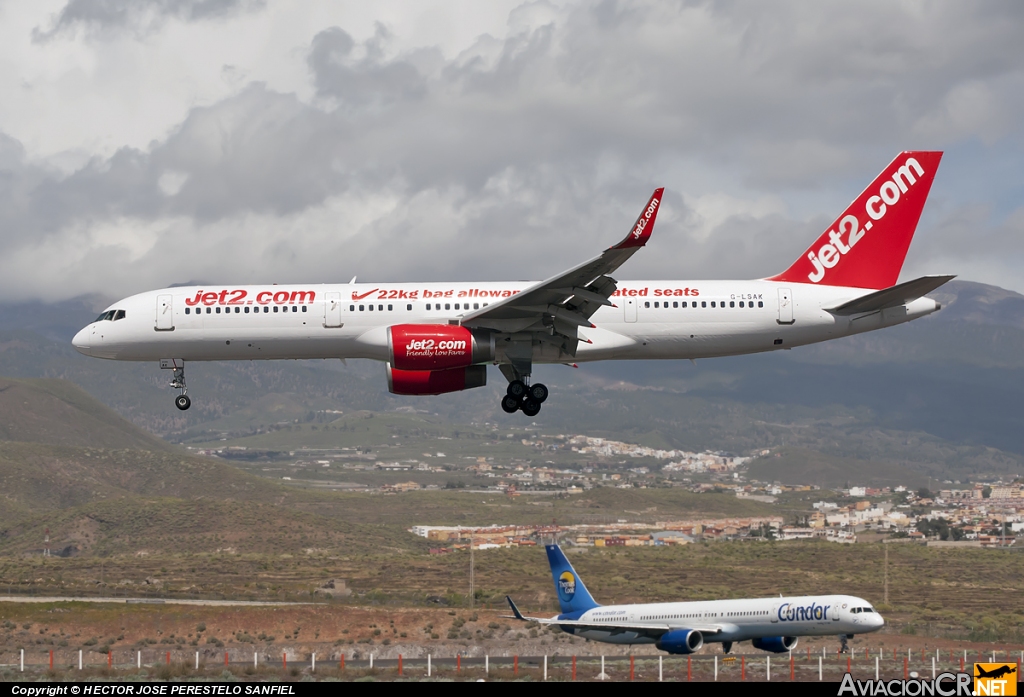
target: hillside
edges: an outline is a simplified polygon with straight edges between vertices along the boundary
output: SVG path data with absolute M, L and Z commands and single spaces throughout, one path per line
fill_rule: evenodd
M 29 442 L 56 446 L 67 445 L 101 448 L 125 448 L 167 452 L 175 450 L 164 441 L 128 422 L 113 410 L 99 402 L 74 384 L 64 380 L 44 379 L 13 379 L 0 377 L 0 440 Z

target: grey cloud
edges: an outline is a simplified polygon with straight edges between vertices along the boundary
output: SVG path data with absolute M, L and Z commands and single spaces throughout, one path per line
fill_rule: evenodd
M 520 16 L 508 38 L 486 37 L 450 60 L 428 46 L 396 52 L 385 28 L 361 44 L 339 26 L 317 32 L 305 57 L 318 97 L 310 104 L 259 85 L 192 112 L 171 135 L 145 150 L 124 149 L 64 177 L 25 163 L 16 146 L 0 140 L 0 190 L 6 233 L 0 232 L 0 250 L 57 234 L 74 224 L 128 217 L 144 223 L 167 221 L 167 229 L 132 267 L 160 269 L 159 276 L 123 277 L 122 283 L 163 283 L 191 276 L 234 280 L 335 280 L 357 272 L 366 280 L 536 278 L 558 271 L 620 238 L 656 184 L 670 188 L 652 247 L 632 260 L 622 277 L 757 277 L 778 272 L 792 261 L 898 150 L 911 147 L 1020 149 L 1024 102 L 1010 86 L 1024 84 L 1024 50 L 1018 38 L 1024 7 L 1017 2 L 930 5 L 925 13 L 915 3 L 867 2 L 854 6 L 796 3 L 602 3 L 543 10 L 540 21 Z M 753 199 L 768 193 L 803 201 L 800 212 L 726 216 L 707 234 L 688 197 L 711 189 Z M 921 252 L 912 247 L 912 264 L 923 264 L 965 244 L 936 226 Z M 197 252 L 172 269 L 160 265 L 184 241 Z M 1014 235 L 998 233 L 989 255 L 1014 254 Z M 340 205 L 337 219 L 325 223 L 315 211 Z M 243 237 L 236 221 L 263 216 Z M 69 283 L 69 295 L 97 290 Z
M 38 41 L 45 41 L 63 33 L 72 32 L 79 29 L 100 33 L 127 29 L 148 31 L 169 18 L 192 22 L 227 17 L 242 12 L 254 11 L 263 8 L 266 0 L 68 0 L 48 29 L 37 29 L 33 37 Z
M 426 80 L 412 64 L 401 60 L 387 62 L 382 59 L 385 44 L 390 37 L 385 27 L 378 25 L 376 35 L 365 44 L 365 58 L 354 60 L 352 54 L 356 42 L 338 26 L 322 31 L 314 37 L 308 60 L 314 75 L 318 93 L 322 96 L 334 97 L 341 105 L 356 106 L 393 107 L 396 102 L 415 100 L 426 93 Z

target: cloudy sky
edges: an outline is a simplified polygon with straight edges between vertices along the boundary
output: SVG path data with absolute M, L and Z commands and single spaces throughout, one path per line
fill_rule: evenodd
M 124 295 L 191 279 L 230 283 L 419 280 L 540 279 L 588 257 L 623 236 L 653 188 L 666 186 L 666 199 L 652 243 L 618 273 L 621 278 L 723 278 L 768 276 L 786 267 L 901 149 L 940 149 L 946 151 L 903 275 L 948 272 L 1024 292 L 1024 3 L 1018 2 L 579 2 L 283 2 L 269 0 L 0 0 L 0 291 L 7 301 Z

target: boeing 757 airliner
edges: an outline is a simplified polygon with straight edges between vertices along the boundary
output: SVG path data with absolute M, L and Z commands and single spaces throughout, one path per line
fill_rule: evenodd
M 507 598 L 516 619 L 557 626 L 564 632 L 591 640 L 620 644 L 654 644 L 658 649 L 673 654 L 689 654 L 699 651 L 706 642 L 721 643 L 727 654 L 735 643 L 749 640 L 755 648 L 776 653 L 788 652 L 796 647 L 800 636 L 838 635 L 851 638 L 856 634 L 874 632 L 884 627 L 884 620 L 866 600 L 848 595 L 810 596 L 618 605 L 602 606 L 595 601 L 558 545 L 548 545 L 546 550 L 562 613 L 552 618 L 524 617 L 511 599 Z
M 661 204 L 663 189 L 656 189 L 626 238 L 594 258 L 541 282 L 350 284 L 174 287 L 138 294 L 115 303 L 73 338 L 75 349 L 88 356 L 125 361 L 159 361 L 161 368 L 173 370 L 171 386 L 179 390 L 175 405 L 184 411 L 191 405 L 185 381 L 186 361 L 357 358 L 383 361 L 390 391 L 402 395 L 433 395 L 484 386 L 487 364 L 497 365 L 509 384 L 500 405 L 507 412 L 535 416 L 548 396 L 547 386 L 531 381 L 533 364 L 636 359 L 691 359 L 765 352 L 815 343 L 903 323 L 935 312 L 941 306 L 925 296 L 954 276 L 927 276 L 896 284 L 942 154 L 922 151 L 901 153 L 846 210 L 786 271 L 766 279 L 726 281 L 618 280 L 610 276 L 650 239 Z

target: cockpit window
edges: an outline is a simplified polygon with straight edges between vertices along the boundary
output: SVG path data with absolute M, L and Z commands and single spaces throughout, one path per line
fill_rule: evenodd
M 97 317 L 95 321 L 96 322 L 111 320 L 111 321 L 124 319 L 127 313 L 123 310 L 108 310 Z

